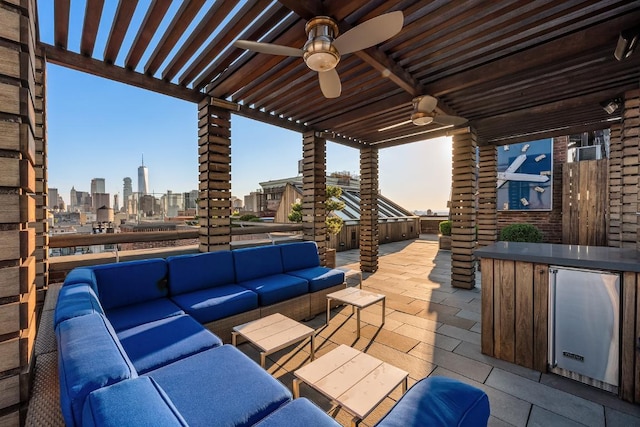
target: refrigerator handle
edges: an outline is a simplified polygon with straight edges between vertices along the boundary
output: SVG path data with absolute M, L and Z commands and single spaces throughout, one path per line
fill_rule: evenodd
M 548 306 L 548 365 L 553 368 L 557 366 L 555 358 L 555 324 L 556 320 L 555 311 L 556 283 L 558 269 L 549 269 L 549 283 Z

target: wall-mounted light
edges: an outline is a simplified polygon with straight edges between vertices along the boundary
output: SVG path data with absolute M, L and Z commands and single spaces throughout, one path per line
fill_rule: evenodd
M 632 54 L 638 43 L 640 38 L 640 26 L 624 30 L 620 33 L 616 47 L 614 53 L 615 58 L 619 61 L 621 61 L 627 58 Z
M 612 114 L 620 108 L 622 104 L 622 101 L 618 98 L 607 101 L 601 102 L 600 105 L 605 111 L 608 114 Z

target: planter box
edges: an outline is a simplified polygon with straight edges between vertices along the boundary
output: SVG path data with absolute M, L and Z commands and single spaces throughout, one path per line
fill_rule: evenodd
M 439 249 L 444 250 L 451 250 L 451 236 L 449 236 L 439 235 Z

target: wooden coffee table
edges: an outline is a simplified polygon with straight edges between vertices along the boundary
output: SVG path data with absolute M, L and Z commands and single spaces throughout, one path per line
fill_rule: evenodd
M 350 305 L 354 308 L 357 314 L 357 337 L 360 338 L 360 310 L 378 302 L 382 301 L 382 326 L 385 322 L 385 295 L 367 291 L 354 287 L 348 287 L 348 288 L 335 292 L 327 294 L 327 316 L 326 323 L 329 324 L 330 318 L 331 301 L 333 300 Z
M 313 361 L 315 357 L 315 347 L 314 343 L 315 331 L 314 329 L 278 313 L 234 327 L 232 333 L 232 344 L 236 347 L 238 334 L 260 349 L 261 365 L 263 369 L 265 366 L 265 360 L 266 356 L 303 340 L 309 337 L 311 360 Z
M 402 385 L 402 393 L 406 392 L 408 372 L 375 358 L 367 354 L 345 345 L 339 347 L 320 357 L 316 360 L 294 372 L 293 389 L 294 398 L 298 398 L 300 394 L 299 386 L 300 382 L 304 382 L 327 397 L 353 415 L 351 425 L 356 426 L 386 397 L 399 385 Z

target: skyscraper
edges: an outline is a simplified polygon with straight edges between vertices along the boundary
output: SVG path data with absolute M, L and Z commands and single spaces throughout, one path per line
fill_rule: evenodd
M 106 192 L 105 187 L 105 179 L 103 178 L 95 178 L 91 180 L 91 188 L 90 192 L 92 195 L 96 193 L 104 193 Z
M 123 180 L 123 198 L 122 200 L 123 208 L 126 212 L 126 208 L 131 197 L 133 193 L 132 188 L 132 179 L 129 177 L 125 177 Z
M 142 165 L 138 169 L 138 192 L 140 195 L 144 195 L 148 194 L 148 169 L 144 165 L 144 159 L 142 156 Z

